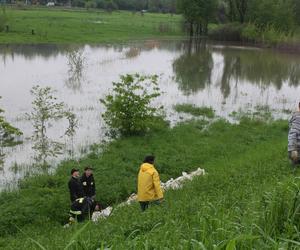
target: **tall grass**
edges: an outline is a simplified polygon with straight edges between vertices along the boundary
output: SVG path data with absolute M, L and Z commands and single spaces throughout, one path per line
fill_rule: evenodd
M 17 232 L 13 235 L 3 235 L 0 245 L 13 249 L 40 249 L 29 237 L 30 237 L 47 249 L 64 249 L 68 242 L 72 242 L 71 249 L 93 249 L 110 247 L 114 249 L 278 249 L 297 249 L 300 240 L 298 215 L 300 182 L 297 177 L 300 171 L 291 169 L 286 156 L 286 143 L 287 121 L 265 123 L 260 120 L 252 120 L 245 118 L 238 124 L 230 124 L 222 120 L 213 123 L 208 130 L 202 131 L 203 121 L 186 122 L 175 127 L 147 137 L 134 137 L 120 140 L 109 145 L 105 148 L 103 155 L 92 154 L 82 162 L 97 163 L 96 172 L 98 199 L 105 197 L 122 197 L 123 193 L 117 188 L 120 184 L 127 193 L 131 188 L 135 190 L 136 174 L 141 157 L 148 151 L 157 155 L 157 165 L 163 180 L 179 175 L 183 169 L 188 171 L 200 167 L 205 168 L 208 174 L 197 178 L 186 184 L 182 190 L 168 191 L 165 196 L 166 202 L 161 206 L 152 207 L 142 214 L 137 204 L 115 210 L 111 217 L 97 224 L 79 225 L 73 228 L 63 229 L 59 222 L 59 212 L 63 214 L 66 200 L 61 198 L 68 195 L 65 185 L 67 178 L 67 169 L 72 163 L 66 163 L 59 168 L 58 175 L 29 180 L 19 193 L 1 195 L 0 209 L 6 211 L 0 219 L 0 225 L 7 224 L 5 217 L 9 220 L 17 219 L 15 223 L 20 225 L 22 230 L 27 236 Z M 16 207 L 28 208 L 28 216 L 31 212 L 40 219 L 21 223 Z M 49 210 L 44 210 L 42 204 L 47 205 L 38 190 L 44 190 L 51 205 Z M 9 201 L 15 197 L 15 208 Z M 44 184 L 52 182 L 51 189 Z M 32 201 L 26 205 L 26 200 Z M 82 231 L 75 233 L 83 227 Z M 124 186 L 124 178 L 127 182 Z

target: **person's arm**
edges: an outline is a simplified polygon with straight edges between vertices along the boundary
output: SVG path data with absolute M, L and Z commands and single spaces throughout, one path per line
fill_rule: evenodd
M 76 200 L 78 198 L 77 195 L 77 187 L 76 183 L 73 182 L 75 181 L 71 181 L 69 184 L 69 186 L 71 197 L 72 200 Z
M 296 151 L 297 149 L 297 139 L 299 131 L 296 129 L 295 124 L 293 126 L 293 122 L 295 122 L 294 116 L 293 115 L 289 122 L 289 126 L 288 141 L 288 151 Z
M 92 180 L 93 184 L 91 188 L 91 192 L 92 196 L 95 196 L 96 195 L 95 190 L 96 192 L 95 183 L 94 176 L 92 176 Z
M 159 175 L 157 171 L 154 171 L 153 176 L 153 182 L 156 194 L 158 198 L 159 199 L 163 199 L 163 192 L 161 188 L 160 180 Z

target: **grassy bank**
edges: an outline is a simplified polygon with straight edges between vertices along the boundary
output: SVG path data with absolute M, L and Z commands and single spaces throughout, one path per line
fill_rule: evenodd
M 96 168 L 95 175 L 97 182 L 97 199 L 104 203 L 118 202 L 135 190 L 137 173 L 139 164 L 145 154 L 152 153 L 157 156 L 157 166 L 163 181 L 181 174 L 183 170 L 188 171 L 201 167 L 207 171 L 208 176 L 200 177 L 189 183 L 182 190 L 166 192 L 166 203 L 160 207 L 152 207 L 145 213 L 140 213 L 138 204 L 115 211 L 113 216 L 97 225 L 81 225 L 67 230 L 62 228 L 62 222 L 67 219 L 68 203 L 68 193 L 66 185 L 72 162 L 63 163 L 54 176 L 41 176 L 23 181 L 18 192 L 1 194 L 0 199 L 1 216 L 0 221 L 0 231 L 2 236 L 0 246 L 9 249 L 41 249 L 35 240 L 47 249 L 64 249 L 70 242 L 69 249 L 94 249 L 111 246 L 115 249 L 162 249 L 166 247 L 170 249 L 225 249 L 225 246 L 236 246 L 240 249 L 277 249 L 281 247 L 295 249 L 300 239 L 298 219 L 299 196 L 298 192 L 299 184 L 295 177 L 300 174 L 291 170 L 286 155 L 287 121 L 279 121 L 268 124 L 255 120 L 243 119 L 239 125 L 230 124 L 223 120 L 216 121 L 207 129 L 203 130 L 206 121 L 185 122 L 172 129 L 167 129 L 145 137 L 132 137 L 119 140 L 106 146 L 102 154 L 96 153 L 99 149 L 82 160 L 82 165 L 91 164 Z M 16 225 L 23 230 L 23 234 L 17 229 Z
M 6 13 L 8 20 L 7 24 L 9 27 L 9 32 L 0 32 L 0 43 L 4 44 L 35 43 L 86 43 L 119 42 L 138 39 L 161 38 L 172 38 L 182 36 L 181 27 L 181 16 L 177 15 L 163 14 L 155 14 L 147 13 L 142 16 L 141 14 L 122 11 L 109 13 L 108 12 L 91 10 L 92 11 L 83 10 L 43 9 L 11 9 L 7 8 Z
M 300 52 L 300 33 L 299 26 L 293 33 L 293 35 L 287 35 L 282 32 L 279 32 L 272 28 L 271 27 L 263 31 L 259 31 L 255 25 L 251 24 L 229 23 L 228 24 L 216 25 L 210 25 L 209 33 L 209 37 L 214 40 L 220 41 L 237 42 L 242 42 L 246 44 L 252 44 L 257 46 L 266 47 L 271 47 L 284 50 L 287 50 Z

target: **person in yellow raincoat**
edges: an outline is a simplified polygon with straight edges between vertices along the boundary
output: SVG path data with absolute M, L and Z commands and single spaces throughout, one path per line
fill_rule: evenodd
M 138 200 L 140 204 L 142 211 L 144 211 L 148 208 L 149 204 L 153 202 L 153 203 L 160 204 L 163 200 L 163 192 L 160 184 L 160 180 L 159 175 L 157 171 L 154 166 L 154 162 L 155 158 L 154 156 L 146 156 L 143 163 L 140 168 L 138 176 Z

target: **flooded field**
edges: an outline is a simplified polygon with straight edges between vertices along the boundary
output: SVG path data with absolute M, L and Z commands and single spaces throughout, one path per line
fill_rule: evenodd
M 121 45 L 77 46 L 59 46 L 49 45 L 27 46 L 0 46 L 0 107 L 4 109 L 7 120 L 24 132 L 23 144 L 4 149 L 4 162 L 0 168 L 0 189 L 14 185 L 18 180 L 31 171 L 30 167 L 33 162 L 34 153 L 32 149 L 32 143 L 28 138 L 32 135 L 33 129 L 31 122 L 25 118 L 25 114 L 32 111 L 30 90 L 34 85 L 49 86 L 56 90 L 58 99 L 65 102 L 77 115 L 79 122 L 77 132 L 72 142 L 58 136 L 66 124 L 62 122 L 49 125 L 49 132 L 51 137 L 66 143 L 67 147 L 62 155 L 51 160 L 50 164 L 54 166 L 62 159 L 70 158 L 74 154 L 76 158 L 85 153 L 89 145 L 101 142 L 104 138 L 105 130 L 101 115 L 104 111 L 99 99 L 104 97 L 110 91 L 113 81 L 117 81 L 120 75 L 129 73 L 158 74 L 160 87 L 163 93 L 158 102 L 164 105 L 166 110 L 168 119 L 174 124 L 181 119 L 182 115 L 175 112 L 173 106 L 179 103 L 190 103 L 199 106 L 210 106 L 216 111 L 216 115 L 230 119 L 230 115 L 233 111 L 244 110 L 252 110 L 259 106 L 267 106 L 272 110 L 277 118 L 287 118 L 299 100 L 300 88 L 300 56 L 253 48 L 202 43 L 190 45 L 187 41 L 158 41 L 154 40 Z

